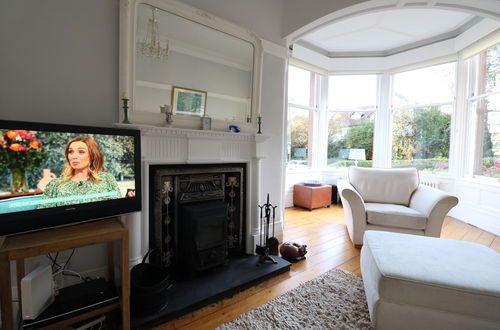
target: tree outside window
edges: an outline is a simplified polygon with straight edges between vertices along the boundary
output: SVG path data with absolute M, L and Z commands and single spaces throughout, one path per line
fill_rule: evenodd
M 469 60 L 470 72 L 475 73 L 470 76 L 471 91 L 469 97 L 469 106 L 471 117 L 476 119 L 475 133 L 471 135 L 476 138 L 475 145 L 476 149 L 473 172 L 476 175 L 489 177 L 500 178 L 500 43 L 483 51 Z
M 450 143 L 451 119 L 453 108 L 455 84 L 455 62 L 404 72 L 393 75 L 393 85 L 392 104 L 393 108 L 392 121 L 392 167 L 415 167 L 420 170 L 424 170 L 436 172 L 444 172 L 448 171 Z
M 377 99 L 378 75 L 333 75 L 329 76 L 328 97 L 328 141 L 327 162 L 328 166 L 343 167 L 347 167 L 353 165 L 357 162 L 358 166 L 367 167 L 371 167 L 373 158 L 373 144 L 374 124 Z M 351 149 L 364 149 L 366 160 L 354 160 L 349 157 Z
M 314 116 L 314 112 L 316 109 L 316 87 L 317 75 L 310 71 L 293 66 L 289 66 L 288 87 L 288 104 L 287 155 L 287 165 L 294 166 L 300 166 L 311 165 L 312 131 Z

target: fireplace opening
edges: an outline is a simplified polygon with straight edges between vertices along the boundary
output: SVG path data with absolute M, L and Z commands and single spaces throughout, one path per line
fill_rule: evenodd
M 180 263 L 188 274 L 207 269 L 226 263 L 228 255 L 227 242 L 227 218 L 228 206 L 226 202 L 220 201 L 210 201 L 184 204 L 180 206 L 179 215 L 179 229 Z

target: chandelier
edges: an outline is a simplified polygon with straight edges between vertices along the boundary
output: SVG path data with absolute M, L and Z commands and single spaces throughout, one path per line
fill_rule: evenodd
M 146 33 L 146 38 L 138 38 L 137 45 L 137 54 L 159 60 L 166 60 L 168 56 L 169 49 L 168 40 L 166 42 L 165 47 L 162 47 L 159 38 L 159 34 L 158 21 L 155 16 L 155 13 L 159 10 L 156 8 L 152 8 L 152 17 L 148 21 Z

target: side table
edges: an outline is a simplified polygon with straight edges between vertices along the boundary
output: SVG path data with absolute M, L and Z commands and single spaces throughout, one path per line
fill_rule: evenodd
M 332 189 L 331 185 L 312 186 L 308 186 L 301 184 L 295 184 L 294 187 L 293 200 L 294 206 L 300 206 L 306 208 L 310 210 L 321 207 L 328 207 L 331 205 Z
M 21 307 L 20 281 L 25 275 L 24 259 L 49 253 L 101 243 L 107 243 L 108 269 L 108 276 L 111 282 L 114 278 L 114 241 L 121 241 L 121 256 L 120 260 L 121 282 L 120 302 L 102 307 L 98 309 L 83 313 L 67 319 L 54 323 L 46 327 L 53 329 L 60 328 L 91 317 L 109 312 L 116 309 L 121 309 L 122 330 L 130 330 L 129 282 L 128 230 L 119 218 L 110 218 L 103 220 L 86 223 L 15 236 L 7 237 L 0 249 L 0 300 L 2 316 L 2 330 L 9 330 L 14 328 L 11 289 L 11 272 L 10 261 L 16 261 L 16 277 L 19 303 Z

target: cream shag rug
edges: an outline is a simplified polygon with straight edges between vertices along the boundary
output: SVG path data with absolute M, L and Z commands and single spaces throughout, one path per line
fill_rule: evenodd
M 372 329 L 370 322 L 368 309 L 365 297 L 362 279 L 351 273 L 338 269 L 333 269 L 318 277 L 302 284 L 298 287 L 249 312 L 242 315 L 236 319 L 217 328 L 221 330 L 230 329 Z

